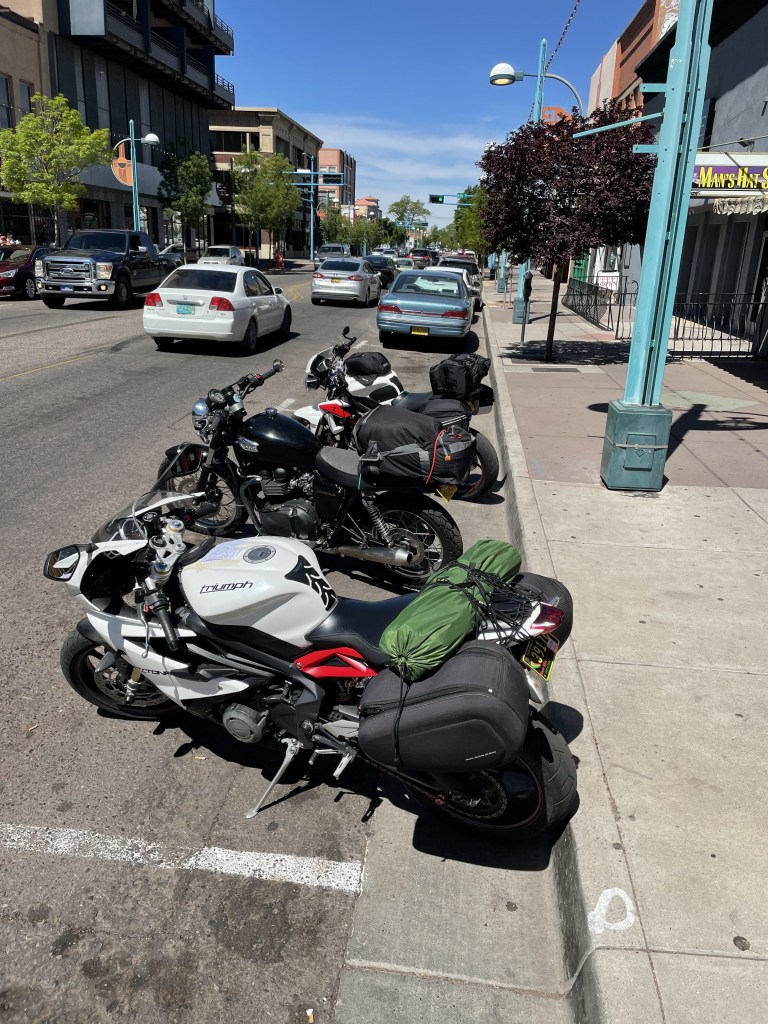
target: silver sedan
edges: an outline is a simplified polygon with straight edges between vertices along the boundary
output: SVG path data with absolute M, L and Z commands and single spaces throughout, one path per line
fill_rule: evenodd
M 377 274 L 366 260 L 353 258 L 335 258 L 325 260 L 313 274 L 311 293 L 311 302 L 316 305 L 323 300 L 344 300 L 357 302 L 369 306 L 373 301 L 378 302 L 381 290 L 381 283 Z

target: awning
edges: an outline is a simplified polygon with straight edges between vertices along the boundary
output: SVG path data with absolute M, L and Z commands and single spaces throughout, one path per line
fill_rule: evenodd
M 725 198 L 714 199 L 712 203 L 712 213 L 725 215 L 744 214 L 757 215 L 768 212 L 768 195 Z

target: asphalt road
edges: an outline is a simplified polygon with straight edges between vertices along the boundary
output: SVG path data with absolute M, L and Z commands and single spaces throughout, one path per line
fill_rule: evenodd
M 377 791 L 376 776 L 353 766 L 337 784 L 331 775 L 334 765 L 307 770 L 305 763 L 285 777 L 272 804 L 254 820 L 244 819 L 277 768 L 277 755 L 238 743 L 185 716 L 165 727 L 104 717 L 67 687 L 58 667 L 59 647 L 80 616 L 77 606 L 40 574 L 45 553 L 59 545 L 88 539 L 97 526 L 151 485 L 166 446 L 193 437 L 189 413 L 195 398 L 279 357 L 287 369 L 248 400 L 253 412 L 267 405 L 294 409 L 317 397 L 303 390 L 303 371 L 311 354 L 334 343 L 344 325 L 376 347 L 375 310 L 309 305 L 309 273 L 294 273 L 278 279 L 293 304 L 293 336 L 287 341 L 265 339 L 257 356 L 243 360 L 236 351 L 198 342 L 161 354 L 141 329 L 141 308 L 115 313 L 99 303 L 72 301 L 56 312 L 37 302 L 0 301 L 1 494 L 0 682 L 3 699 L 0 932 L 0 1019 L 6 1024 L 88 1024 L 101 1021 L 200 1022 L 307 1024 L 310 1008 L 318 1024 L 330 1022 Z M 451 504 L 467 545 L 482 536 L 506 536 L 502 500 L 494 495 L 484 505 Z M 340 593 L 367 598 L 391 592 L 382 578 L 338 561 L 329 567 L 329 578 Z M 425 391 L 428 367 L 450 349 L 402 349 L 388 352 L 406 386 Z M 490 416 L 477 425 L 491 433 Z

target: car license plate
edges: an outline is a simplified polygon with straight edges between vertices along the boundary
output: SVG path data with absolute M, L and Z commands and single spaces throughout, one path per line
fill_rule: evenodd
M 411 327 L 411 334 L 425 336 L 429 334 L 429 328 L 423 327 Z
M 61 288 L 61 292 L 70 293 L 74 292 L 74 287 L 72 286 L 62 286 Z
M 449 502 L 455 494 L 458 488 L 454 485 L 440 485 L 437 489 L 437 493 L 447 502 Z
M 523 655 L 521 661 L 548 682 L 550 677 L 556 654 L 559 648 L 559 642 L 553 637 L 544 635 L 530 639 Z
M 341 283 L 341 279 L 337 277 L 335 278 L 331 278 L 331 283 L 336 284 Z
M 194 314 L 194 306 L 187 304 L 177 304 L 176 310 L 178 314 Z

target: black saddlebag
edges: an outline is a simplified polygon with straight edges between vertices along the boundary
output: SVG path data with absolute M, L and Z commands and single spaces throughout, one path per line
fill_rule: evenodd
M 391 364 L 383 353 L 375 351 L 361 352 L 350 354 L 345 360 L 345 369 L 347 374 L 369 386 L 378 376 L 385 376 L 391 372 Z
M 409 685 L 391 670 L 383 670 L 367 684 L 360 705 L 359 744 L 364 754 L 382 765 L 435 773 L 466 772 L 503 765 L 511 761 L 524 742 L 528 724 L 528 687 L 523 669 L 507 650 L 493 643 L 473 640 L 467 643 L 433 674 Z
M 444 359 L 430 368 L 430 382 L 433 392 L 439 396 L 466 399 L 479 389 L 482 381 L 490 370 L 490 360 L 475 353 L 461 353 Z
M 421 407 L 420 412 L 431 417 L 436 420 L 443 426 L 458 426 L 468 431 L 471 415 L 466 403 L 460 400 L 451 398 L 431 398 Z
M 397 407 L 378 406 L 359 420 L 353 431 L 352 444 L 360 456 L 360 470 L 363 481 L 373 487 L 398 489 L 409 488 L 429 489 L 441 485 L 459 485 L 466 480 L 474 460 L 476 443 L 473 435 L 458 426 L 445 428 L 432 417 Z

